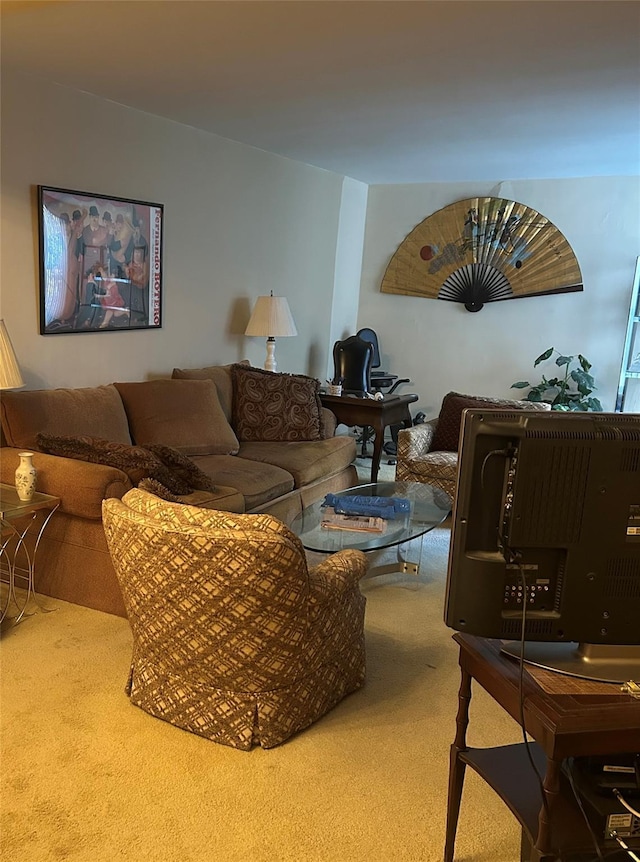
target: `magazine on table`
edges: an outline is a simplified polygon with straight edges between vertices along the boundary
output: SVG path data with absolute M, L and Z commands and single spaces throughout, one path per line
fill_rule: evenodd
M 326 508 L 323 514 L 321 525 L 322 529 L 328 529 L 345 530 L 362 532 L 383 533 L 386 529 L 386 522 L 382 517 L 340 514 L 335 512 L 333 508 Z

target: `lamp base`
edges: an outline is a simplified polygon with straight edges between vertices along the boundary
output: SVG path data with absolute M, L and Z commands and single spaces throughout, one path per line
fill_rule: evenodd
M 277 369 L 277 364 L 275 358 L 275 338 L 269 337 L 266 343 L 266 347 L 267 353 L 264 366 L 264 369 L 275 373 Z

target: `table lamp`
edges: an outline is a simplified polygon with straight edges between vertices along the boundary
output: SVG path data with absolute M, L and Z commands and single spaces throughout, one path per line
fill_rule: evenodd
M 16 356 L 7 330 L 4 321 L 0 319 L 0 390 L 22 388 L 25 384 L 22 378 Z
M 275 337 L 285 337 L 298 335 L 287 301 L 286 297 L 274 297 L 272 291 L 269 296 L 262 296 L 258 297 L 248 324 L 245 331 L 246 336 L 267 336 L 266 347 L 267 351 L 264 368 L 269 371 L 275 372 L 277 368 L 275 357 Z

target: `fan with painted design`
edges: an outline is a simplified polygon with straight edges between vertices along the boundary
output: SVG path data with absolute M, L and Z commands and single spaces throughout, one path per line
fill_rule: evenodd
M 381 287 L 381 292 L 462 302 L 469 311 L 479 311 L 486 302 L 530 296 L 582 290 L 582 278 L 577 260 L 566 238 L 547 218 L 528 206 L 501 198 L 486 197 L 466 199 L 447 206 L 428 217 L 415 227 L 400 245 L 391 259 L 384 275 Z

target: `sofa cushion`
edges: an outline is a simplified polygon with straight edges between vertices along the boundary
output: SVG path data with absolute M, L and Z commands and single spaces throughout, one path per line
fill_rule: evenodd
M 216 387 L 221 407 L 228 421 L 231 422 L 232 416 L 232 407 L 233 385 L 231 374 L 232 364 L 227 365 L 209 366 L 200 368 L 190 369 L 183 369 L 173 368 L 172 379 L 208 379 L 213 381 Z M 249 360 L 242 360 L 239 364 L 249 366 Z
M 463 411 L 467 408 L 474 408 L 504 410 L 521 410 L 534 409 L 531 402 L 491 398 L 466 395 L 450 391 L 443 399 L 430 451 L 444 451 L 457 452 Z
M 178 503 L 184 506 L 191 506 L 219 511 L 230 511 L 240 513 L 244 513 L 244 497 L 234 488 L 224 487 L 216 485 L 214 491 L 195 490 L 185 495 L 174 495 L 165 486 L 153 479 L 147 478 L 138 483 L 137 489 L 143 490 L 163 500 Z
M 105 438 L 118 443 L 128 444 L 132 442 L 124 406 L 117 390 L 113 385 L 86 388 L 21 391 L 6 391 L 2 393 L 1 405 L 2 425 L 7 444 L 16 448 L 37 449 L 36 436 L 39 432 L 58 436 L 79 435 Z
M 282 443 L 260 442 L 244 442 L 240 444 L 239 456 L 254 461 L 271 464 L 282 468 L 293 476 L 296 488 L 300 488 L 326 476 L 341 472 L 353 462 L 357 454 L 355 441 L 351 436 L 344 435 L 319 441 Z
M 308 376 L 276 373 L 242 365 L 233 365 L 231 370 L 233 383 L 233 425 L 239 440 L 243 442 L 274 441 L 298 442 L 323 439 L 322 405 L 319 396 L 319 381 Z
M 244 497 L 246 511 L 261 506 L 295 489 L 292 474 L 277 466 L 248 460 L 239 456 L 207 455 L 205 456 L 194 456 L 194 460 L 198 467 L 208 474 L 218 486 L 223 485 L 236 488 Z
M 36 439 L 40 450 L 48 454 L 115 467 L 123 471 L 135 486 L 143 479 L 151 479 L 163 485 L 171 494 L 184 495 L 190 494 L 194 489 L 206 491 L 215 491 L 215 487 L 211 479 L 196 466 L 178 452 L 174 452 L 166 447 L 154 447 L 159 451 L 155 452 L 143 447 L 110 442 L 104 439 L 84 436 L 58 436 L 39 433 Z
M 238 450 L 238 441 L 222 410 L 215 385 L 211 380 L 160 379 L 141 382 L 115 383 L 116 387 L 121 396 L 128 417 L 133 440 L 139 445 L 159 444 L 171 447 L 187 455 L 218 454 L 235 454 Z

